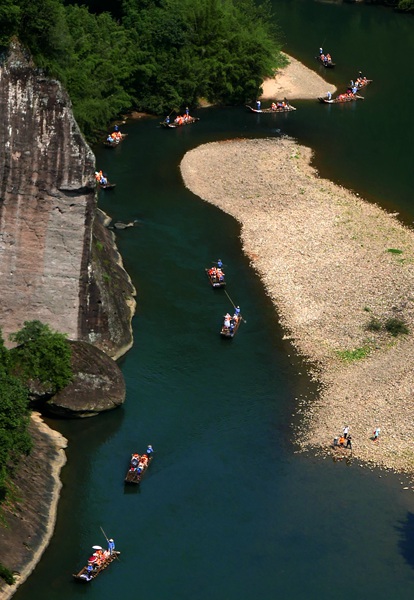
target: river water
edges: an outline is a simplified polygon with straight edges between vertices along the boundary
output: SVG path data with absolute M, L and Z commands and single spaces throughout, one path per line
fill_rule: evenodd
M 34 573 L 15 595 L 16 600 L 72 599 L 77 597 L 159 600 L 314 599 L 329 600 L 333 597 L 411 599 L 414 580 L 414 497 L 401 477 L 295 452 L 291 441 L 296 409 L 304 401 L 311 403 L 316 390 L 306 375 L 306 369 L 283 336 L 274 309 L 240 248 L 238 223 L 183 188 L 178 163 L 187 150 L 205 142 L 227 138 L 290 135 L 315 149 L 315 163 L 322 174 L 399 213 L 407 223 L 414 220 L 412 196 L 411 104 L 412 81 L 405 82 L 414 43 L 414 20 L 383 8 L 299 0 L 273 1 L 286 41 L 286 51 L 314 68 L 316 52 L 322 43 L 337 62 L 336 70 L 321 73 L 341 88 L 362 69 L 374 82 L 364 93 L 366 100 L 342 106 L 323 106 L 313 101 L 294 102 L 298 110 L 291 115 L 250 115 L 242 108 L 205 109 L 197 113 L 201 122 L 181 130 L 161 130 L 156 119 L 132 121 L 125 126 L 129 138 L 115 151 L 96 148 L 97 164 L 118 184 L 114 192 L 101 192 L 100 205 L 116 220 L 138 220 L 138 227 L 117 231 L 117 242 L 138 293 L 138 309 L 133 321 L 135 345 L 120 362 L 127 383 L 127 400 L 123 408 L 91 420 L 50 423 L 69 438 L 68 463 L 62 473 L 63 486 L 55 535 Z M 229 296 L 241 307 L 246 320 L 230 344 L 218 336 L 221 315 L 232 307 L 225 293 L 210 289 L 203 269 L 220 256 L 226 265 Z M 92 544 L 105 544 L 101 526 L 122 553 L 120 559 L 88 586 L 77 585 L 70 576 L 82 566 Z M 124 489 L 123 480 L 131 451 L 143 451 L 150 442 L 158 452 L 139 490 Z

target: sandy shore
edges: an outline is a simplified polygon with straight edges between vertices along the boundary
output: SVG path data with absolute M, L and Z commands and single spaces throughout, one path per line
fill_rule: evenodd
M 275 77 L 267 79 L 263 82 L 263 93 L 261 99 L 266 100 L 281 99 L 285 97 L 289 100 L 296 99 L 315 99 L 321 96 L 325 96 L 328 91 L 333 94 L 336 90 L 335 86 L 328 83 L 314 71 L 308 68 L 291 56 L 286 55 L 289 61 L 288 66 L 275 72 Z
M 40 559 L 52 536 L 56 519 L 56 512 L 61 486 L 59 477 L 61 469 L 67 460 L 64 450 L 68 442 L 62 435 L 48 427 L 43 421 L 39 413 L 33 413 L 30 426 L 34 447 L 31 453 L 19 470 L 15 479 L 14 501 L 4 508 L 7 527 L 0 527 L 0 562 L 16 574 L 16 584 L 10 587 L 0 579 L 0 600 L 6 600 L 12 596 L 16 590 L 29 576 Z
M 181 163 L 181 171 L 186 186 L 197 195 L 235 217 L 242 224 L 241 237 L 244 251 L 261 277 L 278 313 L 280 320 L 297 351 L 309 360 L 309 370 L 320 385 L 319 397 L 311 402 L 304 401 L 295 408 L 301 416 L 301 426 L 295 433 L 300 447 L 328 451 L 334 437 L 348 424 L 353 438 L 353 456 L 362 461 L 410 474 L 414 473 L 414 405 L 413 401 L 414 373 L 412 366 L 414 355 L 414 232 L 400 224 L 396 217 L 361 199 L 349 191 L 321 178 L 310 164 L 312 151 L 289 138 L 260 140 L 239 140 L 206 144 L 188 152 Z M 408 323 L 410 334 L 394 337 L 383 328 L 384 322 L 392 316 Z M 374 317 L 382 326 L 380 331 L 371 331 L 366 328 Z M 380 442 L 370 440 L 375 426 L 381 426 Z

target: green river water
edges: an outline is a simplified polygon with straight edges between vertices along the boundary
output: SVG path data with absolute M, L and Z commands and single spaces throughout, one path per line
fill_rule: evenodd
M 375 82 L 364 91 L 365 101 L 339 106 L 320 105 L 315 101 L 292 102 L 299 110 L 287 115 L 250 115 L 242 107 L 198 110 L 199 124 L 176 131 L 159 129 L 156 118 L 126 123 L 127 140 L 113 152 L 97 147 L 97 163 L 118 185 L 113 192 L 100 195 L 101 207 L 116 220 L 139 220 L 139 226 L 117 232 L 117 242 L 138 293 L 133 348 L 120 362 L 128 386 L 125 406 L 109 414 L 82 421 L 50 421 L 69 439 L 68 462 L 62 473 L 63 484 L 55 535 L 34 573 L 15 595 L 16 600 L 99 598 L 161 600 L 284 600 L 345 598 L 410 599 L 414 582 L 414 495 L 404 490 L 400 477 L 294 452 L 292 429 L 298 418 L 292 415 L 303 400 L 311 403 L 315 393 L 304 366 L 284 339 L 274 309 L 240 248 L 238 223 L 184 189 L 179 171 L 180 159 L 189 148 L 217 139 L 290 135 L 313 148 L 319 173 L 400 214 L 406 224 L 414 221 L 411 99 L 414 83 L 407 79 L 414 50 L 414 20 L 384 8 L 303 0 L 273 1 L 285 38 L 285 50 L 342 88 L 361 70 Z M 230 344 L 218 336 L 221 315 L 232 307 L 224 294 L 211 291 L 203 269 L 220 256 L 225 263 L 230 297 L 241 306 L 246 321 Z M 89 585 L 77 585 L 70 576 L 82 566 L 93 544 L 105 544 L 100 527 L 115 539 L 121 558 Z M 124 489 L 123 480 L 131 451 L 143 451 L 149 442 L 158 451 L 139 491 Z M 338 65 L 332 72 L 317 66 L 314 57 L 322 43 Z

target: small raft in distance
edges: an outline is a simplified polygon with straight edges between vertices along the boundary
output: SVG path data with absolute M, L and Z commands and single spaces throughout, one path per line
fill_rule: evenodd
M 335 98 L 322 97 L 318 97 L 318 101 L 321 103 L 333 104 L 338 103 L 345 103 L 354 101 L 359 100 L 364 100 L 364 97 L 361 96 L 357 94 L 341 94 Z
M 298 110 L 297 109 L 289 104 L 284 105 L 279 105 L 279 107 L 276 103 L 276 108 L 268 107 L 270 108 L 260 109 L 256 109 L 249 105 L 245 105 L 247 109 L 254 113 L 261 114 L 268 114 L 272 113 L 272 114 L 289 112 L 294 111 Z
M 180 127 L 186 125 L 192 124 L 199 121 L 200 119 L 196 117 L 187 116 L 189 117 L 185 118 L 187 117 L 180 117 L 179 121 L 178 119 L 177 121 L 177 117 L 173 122 L 165 120 L 159 124 L 164 128 L 171 129 Z
M 109 135 L 103 143 L 104 146 L 108 148 L 114 148 L 118 147 L 121 142 L 126 138 L 128 134 L 121 134 L 120 132 L 116 132 L 117 136 L 112 138 L 113 134 Z
M 333 62 L 332 59 L 325 59 L 327 58 L 323 55 L 320 55 L 316 57 L 316 58 L 320 64 L 322 64 L 323 67 L 328 68 L 334 68 L 336 65 L 337 64 Z
M 114 183 L 107 182 L 106 184 L 101 184 L 103 183 L 98 182 L 98 186 L 100 189 L 107 190 L 111 190 L 115 188 L 116 184 Z

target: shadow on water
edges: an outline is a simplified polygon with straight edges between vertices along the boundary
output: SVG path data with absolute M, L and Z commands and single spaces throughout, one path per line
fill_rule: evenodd
M 396 527 L 397 531 L 400 533 L 400 537 L 399 546 L 401 554 L 410 567 L 414 570 L 414 546 L 413 542 L 414 538 L 414 512 L 407 512 L 405 520 L 400 522 Z

